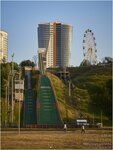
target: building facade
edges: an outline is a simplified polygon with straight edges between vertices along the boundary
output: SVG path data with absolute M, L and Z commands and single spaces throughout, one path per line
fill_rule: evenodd
M 38 27 L 38 48 L 45 48 L 46 50 L 46 68 L 51 67 L 68 67 L 70 64 L 70 56 L 72 40 L 72 33 L 73 29 L 72 26 L 64 23 L 56 22 L 49 22 L 51 23 L 47 23 L 39 24 Z
M 0 63 L 4 62 L 3 61 L 7 62 L 8 60 L 8 33 L 4 31 L 0 31 Z
M 15 95 L 15 100 L 18 101 L 23 101 L 24 99 L 24 80 L 16 79 L 15 82 L 15 93 L 14 91 Z

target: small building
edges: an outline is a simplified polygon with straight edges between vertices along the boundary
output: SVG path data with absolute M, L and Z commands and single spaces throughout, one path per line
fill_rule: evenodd
M 64 70 L 57 72 L 57 75 L 61 78 L 59 79 L 66 80 L 64 81 L 70 80 L 70 72 L 66 70 L 66 66 L 65 68 L 62 69 Z
M 87 125 L 87 120 L 85 119 L 77 119 L 76 122 L 77 125 Z
M 15 100 L 19 101 L 23 101 L 24 97 L 24 80 L 15 80 Z

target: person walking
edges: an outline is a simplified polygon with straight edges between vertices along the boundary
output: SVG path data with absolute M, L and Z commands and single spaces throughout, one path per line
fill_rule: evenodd
M 64 129 L 65 133 L 67 130 L 67 126 L 68 125 L 64 124 Z
M 81 133 L 85 133 L 85 128 L 83 124 L 82 126 Z

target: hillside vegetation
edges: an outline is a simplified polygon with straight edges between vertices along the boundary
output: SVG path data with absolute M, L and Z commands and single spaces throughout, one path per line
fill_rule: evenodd
M 58 108 L 59 106 L 61 116 L 64 122 L 65 121 L 71 121 L 77 116 L 76 112 L 77 113 L 76 109 L 70 105 L 70 103 L 68 93 L 68 87 L 62 82 L 64 81 L 62 81 L 56 76 L 52 74 L 48 73 L 48 75 L 52 82 L 55 92 L 58 103 Z
M 91 123 L 103 122 L 105 126 L 106 125 L 111 125 L 112 121 L 112 67 L 109 65 L 106 65 L 102 66 L 98 66 L 76 67 L 71 67 L 66 69 L 70 72 L 71 90 L 71 95 L 69 98 L 69 87 L 68 89 L 69 83 L 66 81 L 64 81 L 57 76 L 57 72 L 62 69 L 56 68 L 58 69 L 49 69 L 48 73 L 47 74 L 51 80 L 53 85 L 57 100 L 61 116 L 64 122 L 73 123 L 75 123 L 75 120 L 80 117 L 85 118 Z M 1 69 L 1 77 L 2 75 L 1 82 L 1 126 L 6 126 L 10 121 L 10 117 L 6 99 L 6 87 L 8 80 L 8 76 L 11 71 L 11 64 L 2 64 Z M 37 93 L 39 93 L 38 85 L 39 79 L 39 71 L 32 70 L 32 89 L 36 96 L 37 98 Z M 14 125 L 18 125 L 18 102 L 15 101 L 14 106 Z M 21 122 L 23 119 L 23 112 L 22 108 L 23 108 L 22 103 L 21 108 Z M 18 67 L 16 63 L 13 68 L 18 71 Z M 25 85 L 27 84 L 25 80 Z
M 68 68 L 69 73 L 70 71 L 71 89 L 71 97 L 68 96 L 68 82 L 64 82 L 55 75 L 58 72 L 54 70 L 54 75 L 52 74 L 48 76 L 50 76 L 56 92 L 57 99 L 58 101 L 61 114 L 64 120 L 73 122 L 78 118 L 82 117 L 88 119 L 89 122 L 92 123 L 102 122 L 107 125 L 111 124 L 112 120 L 112 73 L 111 66 L 107 65 L 105 66 L 96 66 Z

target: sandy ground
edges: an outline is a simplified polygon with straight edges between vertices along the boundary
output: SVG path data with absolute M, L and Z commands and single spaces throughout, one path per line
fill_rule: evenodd
M 110 130 L 104 130 L 100 129 L 102 130 L 86 130 L 85 134 L 81 134 L 81 130 L 69 131 L 66 132 L 66 133 L 63 131 L 22 131 L 21 130 L 20 135 L 18 131 L 2 131 L 1 134 L 1 149 L 5 149 L 7 150 L 12 149 L 16 150 L 17 149 L 24 149 L 22 150 L 28 149 L 32 150 L 33 149 L 108 149 L 106 150 L 112 149 L 112 131 Z

